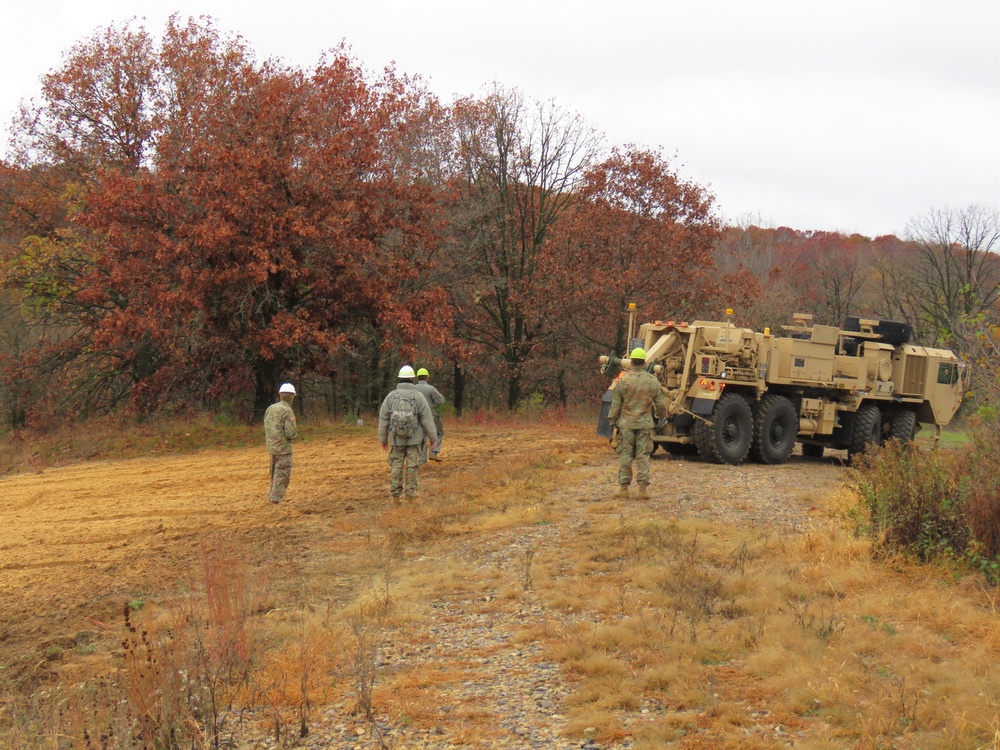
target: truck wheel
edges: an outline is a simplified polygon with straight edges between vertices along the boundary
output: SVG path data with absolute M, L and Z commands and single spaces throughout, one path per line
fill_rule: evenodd
M 753 437 L 751 447 L 751 456 L 757 462 L 764 464 L 780 464 L 786 462 L 790 456 L 795 445 L 799 423 L 798 415 L 792 403 L 785 396 L 769 395 L 763 397 L 754 409 L 753 420 Z
M 904 443 L 912 441 L 915 437 L 917 420 L 914 412 L 904 409 L 900 409 L 890 414 L 889 419 L 890 421 L 888 435 L 889 439 L 896 439 Z
M 872 403 L 860 407 L 855 414 L 850 445 L 848 449 L 849 458 L 862 454 L 872 446 L 879 446 L 881 442 L 881 431 L 882 425 L 880 409 Z
M 750 407 L 746 400 L 738 394 L 731 393 L 723 396 L 716 404 L 712 412 L 711 421 L 699 420 L 694 424 L 693 435 L 699 453 L 704 460 L 714 463 L 725 463 L 736 465 L 743 463 L 748 455 L 752 437 L 753 419 Z
M 811 443 L 802 443 L 802 454 L 804 457 L 815 458 L 822 458 L 824 454 L 824 446 Z

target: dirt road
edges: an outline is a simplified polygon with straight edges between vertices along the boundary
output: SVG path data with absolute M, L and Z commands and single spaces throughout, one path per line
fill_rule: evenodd
M 6 478 L 0 482 L 0 591 L 4 614 L 0 627 L 0 661 L 7 678 L 30 684 L 51 678 L 58 667 L 50 657 L 53 644 L 72 644 L 84 633 L 112 633 L 119 624 L 123 603 L 164 598 L 195 580 L 202 549 L 228 546 L 254 567 L 292 560 L 299 570 L 338 567 L 340 586 L 350 588 L 352 571 L 351 538 L 373 522 L 407 524 L 407 508 L 393 508 L 387 498 L 387 467 L 371 426 L 310 438 L 308 426 L 297 449 L 287 504 L 277 507 L 267 504 L 268 460 L 263 448 L 207 451 L 186 455 L 125 461 L 99 461 Z M 483 480 L 483 471 L 504 456 L 565 456 L 565 486 L 570 494 L 601 496 L 614 490 L 613 455 L 587 424 L 499 426 L 469 423 L 449 425 L 443 464 L 432 464 L 422 472 L 421 493 L 424 500 Z M 843 473 L 836 461 L 814 462 L 797 459 L 796 469 L 722 468 L 662 456 L 655 458 L 656 492 L 669 492 L 680 507 L 707 516 L 723 512 L 732 520 L 793 527 L 806 517 L 812 495 L 839 482 Z M 324 591 L 333 599 L 348 592 Z M 717 503 L 721 495 L 736 502 Z

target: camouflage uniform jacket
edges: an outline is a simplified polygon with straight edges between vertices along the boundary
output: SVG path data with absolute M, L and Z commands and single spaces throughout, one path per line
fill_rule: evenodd
M 628 370 L 619 380 L 613 394 L 612 404 L 608 416 L 609 421 L 620 428 L 637 429 L 648 429 L 655 427 L 651 411 L 655 405 L 657 417 L 666 416 L 667 402 L 659 382 L 655 376 L 641 369 Z
M 436 411 L 436 407 L 445 401 L 444 396 L 432 385 L 425 381 L 420 381 L 414 384 L 415 388 L 424 395 L 433 412 Z
M 430 405 L 427 400 L 416 388 L 413 383 L 399 383 L 396 389 L 388 394 L 380 406 L 378 435 L 380 444 L 403 445 L 419 445 L 426 435 L 431 444 L 437 443 L 437 434 Z M 388 434 L 390 417 L 397 399 L 414 397 L 413 402 L 416 408 L 418 420 L 417 428 L 412 436 L 405 440 L 400 440 Z
M 267 408 L 264 419 L 265 436 L 268 453 L 272 455 L 282 455 L 292 453 L 292 441 L 298 437 L 296 426 L 296 418 L 291 405 L 284 401 L 280 401 Z

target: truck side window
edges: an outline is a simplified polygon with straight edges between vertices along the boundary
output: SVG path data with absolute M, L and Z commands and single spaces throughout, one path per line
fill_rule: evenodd
M 958 367 L 953 363 L 940 363 L 937 380 L 938 384 L 953 385 L 958 382 Z

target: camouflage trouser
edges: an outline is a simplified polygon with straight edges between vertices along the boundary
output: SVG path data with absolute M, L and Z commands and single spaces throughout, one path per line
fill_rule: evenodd
M 633 477 L 632 463 L 634 459 L 636 468 L 636 479 L 639 484 L 649 484 L 649 472 L 650 456 L 653 450 L 652 429 L 641 429 L 619 428 L 619 441 L 617 449 L 619 460 L 618 480 L 620 485 L 630 485 Z
M 434 419 L 435 427 L 437 432 L 438 440 L 436 449 L 432 451 L 431 455 L 437 455 L 440 451 L 444 433 L 442 419 L 439 415 L 435 414 Z M 420 445 L 420 451 L 419 464 L 422 465 L 426 463 L 428 459 L 428 445 L 429 441 L 425 438 Z
M 269 495 L 269 501 L 272 503 L 278 503 L 282 501 L 290 481 L 292 469 L 292 454 L 271 455 L 271 481 Z
M 418 473 L 420 445 L 416 444 L 404 446 L 391 446 L 388 456 L 388 463 L 390 467 L 390 492 L 394 497 L 398 497 L 403 493 L 405 472 L 405 488 L 407 497 L 416 497 L 418 485 Z

